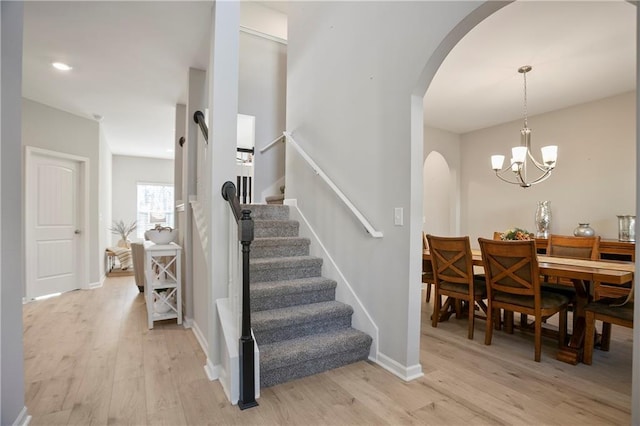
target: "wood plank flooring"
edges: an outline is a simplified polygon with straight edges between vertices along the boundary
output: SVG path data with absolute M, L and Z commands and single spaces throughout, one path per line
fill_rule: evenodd
M 533 338 L 530 334 L 494 332 L 492 346 L 483 345 L 485 321 L 476 321 L 475 340 L 468 340 L 466 319 L 451 319 L 435 328 L 430 325 L 431 305 L 423 303 L 421 353 L 424 378 L 406 383 L 371 362 L 361 362 L 321 374 L 262 390 L 259 407 L 243 411 L 228 403 L 219 382 L 207 380 L 203 367 L 205 358 L 192 332 L 170 321 L 156 323 L 154 330 L 147 330 L 143 296 L 139 293 L 132 277 L 107 278 L 103 287 L 95 290 L 70 292 L 58 297 L 24 305 L 24 329 L 26 404 L 34 425 L 210 425 L 227 424 L 250 425 L 337 425 L 410 424 L 433 425 L 617 425 L 630 423 L 632 330 L 614 326 L 611 352 L 595 351 L 593 366 L 566 364 L 555 360 L 555 341 L 544 339 L 541 363 L 534 363 Z

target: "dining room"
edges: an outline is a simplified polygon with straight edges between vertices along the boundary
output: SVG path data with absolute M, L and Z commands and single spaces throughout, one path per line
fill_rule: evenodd
M 514 2 L 480 24 L 449 53 L 424 97 L 425 113 L 423 167 L 423 231 L 437 236 L 468 236 L 477 267 L 482 264 L 479 238 L 491 239 L 495 233 L 503 234 L 516 227 L 535 235 L 539 232 L 569 236 L 586 231 L 601 238 L 605 253 L 618 244 L 626 254 L 607 253 L 601 261 L 635 260 L 635 244 L 623 233 L 626 223 L 619 217 L 636 219 L 636 65 L 635 12 L 625 2 L 557 4 L 553 2 Z M 423 290 L 422 335 L 442 353 L 432 361 L 442 363 L 455 345 L 477 355 L 478 366 L 499 375 L 519 374 L 512 371 L 505 373 L 496 359 L 487 368 L 483 357 L 499 357 L 510 369 L 515 357 L 528 366 L 533 365 L 534 332 L 518 328 L 519 317 L 514 320 L 516 331 L 512 334 L 494 328 L 491 344 L 483 348 L 487 320 L 475 320 L 473 341 L 468 339 L 469 317 L 450 312 L 433 328 L 434 292 L 427 303 L 426 283 Z M 578 355 L 561 354 L 554 333 L 543 335 L 541 369 L 556 368 L 566 374 L 599 376 L 630 405 L 633 340 L 632 328 L 612 325 L 610 350 L 594 349 L 590 366 L 583 362 L 586 329 L 575 330 L 574 317 L 585 319 L 583 303 L 593 303 L 596 289 L 592 286 L 577 311 L 570 307 L 567 322 L 568 338 L 579 346 Z M 539 148 L 550 145 L 558 147 L 550 169 Z M 523 162 L 514 161 L 513 146 L 530 144 Z M 548 318 L 544 328 L 559 330 L 558 314 Z M 544 201 L 548 212 L 543 224 L 537 215 L 538 205 Z M 491 161 L 492 154 L 505 156 L 497 171 Z M 602 322 L 596 321 L 594 338 L 601 339 Z M 528 176 L 520 180 L 517 172 L 525 162 Z M 623 295 L 632 284 L 632 278 L 619 291 Z M 605 62 L 617 69 L 604 71 Z M 476 317 L 487 317 L 476 307 Z M 544 257 L 537 260 L 547 268 Z M 575 16 L 580 8 L 580 21 Z M 528 137 L 521 136 L 526 128 Z

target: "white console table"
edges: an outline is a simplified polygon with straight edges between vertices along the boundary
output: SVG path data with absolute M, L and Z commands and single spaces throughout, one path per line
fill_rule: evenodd
M 182 324 L 181 275 L 181 247 L 174 243 L 159 245 L 147 240 L 144 244 L 145 254 L 145 297 L 147 312 L 148 328 L 152 329 L 155 321 L 171 319 L 177 319 L 177 324 Z

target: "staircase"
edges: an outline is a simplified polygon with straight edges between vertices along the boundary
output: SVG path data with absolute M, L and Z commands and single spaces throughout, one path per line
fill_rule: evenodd
M 261 387 L 267 387 L 367 359 L 372 341 L 370 336 L 351 327 L 352 307 L 335 300 L 336 281 L 321 277 L 322 259 L 309 256 L 309 239 L 298 237 L 299 223 L 289 219 L 289 207 L 281 205 L 247 205 L 242 207 L 251 210 L 255 225 L 255 239 L 251 246 L 251 291 L 252 327 L 260 352 L 260 373 Z

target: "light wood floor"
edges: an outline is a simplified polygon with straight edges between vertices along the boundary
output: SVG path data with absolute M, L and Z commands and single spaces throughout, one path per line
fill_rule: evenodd
M 429 322 L 431 306 L 423 303 L 421 353 L 424 378 L 406 383 L 372 363 L 362 362 L 321 374 L 263 390 L 258 407 L 243 411 L 228 403 L 218 382 L 208 382 L 203 369 L 205 358 L 191 331 L 169 322 L 156 324 L 154 330 L 146 330 L 144 302 L 131 277 L 107 278 L 103 288 L 89 291 L 74 291 L 55 298 L 24 305 L 24 330 L 26 403 L 34 425 L 130 425 L 281 424 L 304 425 L 393 424 L 470 425 L 499 424 L 527 425 L 630 424 L 630 413 L 632 332 L 616 326 L 610 353 L 596 351 L 593 366 L 564 364 L 554 359 L 555 346 L 553 340 L 544 340 L 542 362 L 534 363 L 532 335 L 496 333 L 492 346 L 484 346 L 484 321 L 476 321 L 475 341 L 467 340 L 466 320 L 453 318 L 434 329 Z

